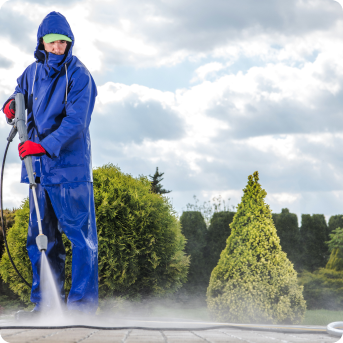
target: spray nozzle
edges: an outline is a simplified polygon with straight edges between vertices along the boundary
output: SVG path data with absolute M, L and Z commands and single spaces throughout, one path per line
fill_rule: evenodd
M 36 238 L 36 243 L 39 250 L 39 251 L 43 252 L 41 251 L 45 251 L 47 250 L 47 246 L 48 242 L 47 236 L 43 235 L 44 234 L 39 234 Z

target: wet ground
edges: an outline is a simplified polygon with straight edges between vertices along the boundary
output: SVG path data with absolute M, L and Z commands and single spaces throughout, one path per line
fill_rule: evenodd
M 77 319 L 68 318 L 59 323 L 48 321 L 38 317 L 35 321 L 17 322 L 12 319 L 8 320 L 0 320 L 0 334 L 3 339 L 0 343 L 6 342 L 10 343 L 47 342 L 78 342 L 93 343 L 97 342 L 126 343 L 136 343 L 159 342 L 165 343 L 198 342 L 241 342 L 255 343 L 302 342 L 324 342 L 339 342 L 339 337 L 333 337 L 326 334 L 325 327 L 315 326 L 273 326 L 255 325 L 256 329 L 275 328 L 293 331 L 287 333 L 245 330 L 225 324 L 216 323 L 175 319 L 171 318 L 167 319 L 150 318 L 146 320 L 130 318 L 118 318 L 98 317 L 92 319 Z M 86 325 L 106 327 L 116 327 L 116 330 L 105 330 L 97 328 L 62 328 L 61 325 Z M 13 327 L 14 325 L 29 326 L 38 325 L 42 326 L 51 325 L 59 326 L 52 329 L 41 329 Z M 212 327 L 208 330 L 199 330 L 205 327 Z M 9 330 L 1 328 L 12 326 Z M 136 327 L 146 328 L 143 330 Z M 124 328 L 130 326 L 135 328 Z

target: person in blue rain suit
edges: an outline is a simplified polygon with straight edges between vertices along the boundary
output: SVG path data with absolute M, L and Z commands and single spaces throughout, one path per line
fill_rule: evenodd
M 15 105 L 14 98 L 17 92 L 24 95 L 27 112 L 27 127 L 29 140 L 18 147 L 21 159 L 30 154 L 33 159 L 33 167 L 36 179 L 38 200 L 42 221 L 43 232 L 48 238 L 48 247 L 46 254 L 56 279 L 58 290 L 61 295 L 61 301 L 65 300 L 64 284 L 65 280 L 65 251 L 61 235 L 63 231 L 72 243 L 72 284 L 67 303 L 68 310 L 85 312 L 93 315 L 98 307 L 98 255 L 91 159 L 91 144 L 89 127 L 97 93 L 96 85 L 90 73 L 77 57 L 72 55 L 75 39 L 69 24 L 64 16 L 57 12 L 51 12 L 44 19 L 39 27 L 37 35 L 37 46 L 34 54 L 36 61 L 29 66 L 17 80 L 17 86 L 12 96 L 7 100 L 2 109 L 8 121 L 14 118 Z M 37 218 L 31 190 L 30 192 L 30 216 L 27 243 L 27 251 L 31 261 L 33 276 L 31 295 L 31 301 L 36 304 L 33 312 L 42 310 L 42 296 L 40 288 L 40 254 L 35 241 L 38 231 Z M 29 183 L 25 167 L 23 163 L 21 182 Z

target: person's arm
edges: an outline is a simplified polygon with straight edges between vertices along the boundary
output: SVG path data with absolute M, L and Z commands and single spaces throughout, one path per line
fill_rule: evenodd
M 95 99 L 97 92 L 95 84 L 90 74 L 81 71 L 79 76 L 77 71 L 71 80 L 70 89 L 68 93 L 68 99 L 66 107 L 66 115 L 63 119 L 60 126 L 53 132 L 47 136 L 40 142 L 41 146 L 45 149 L 49 156 L 53 158 L 59 156 L 61 150 L 81 134 L 85 129 L 89 127 L 92 112 L 94 107 Z

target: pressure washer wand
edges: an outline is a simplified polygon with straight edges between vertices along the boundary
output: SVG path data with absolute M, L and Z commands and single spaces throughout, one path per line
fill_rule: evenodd
M 43 234 L 40 213 L 37 197 L 36 190 L 37 185 L 35 181 L 32 164 L 32 156 L 25 156 L 24 161 L 30 184 L 34 201 L 38 223 L 39 234 L 36 238 L 36 243 L 38 247 L 39 251 L 46 251 L 48 242 L 47 237 Z M 18 131 L 21 144 L 28 140 L 27 130 L 26 126 L 25 117 L 25 102 L 23 94 L 17 93 L 15 97 L 15 118 L 13 123 L 13 127 L 7 140 L 11 142 L 15 136 Z

